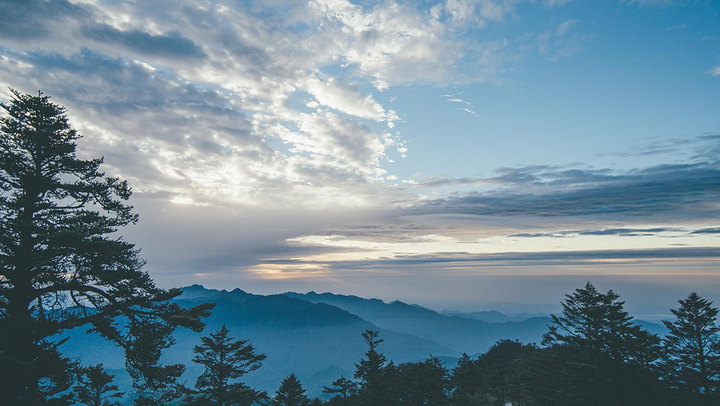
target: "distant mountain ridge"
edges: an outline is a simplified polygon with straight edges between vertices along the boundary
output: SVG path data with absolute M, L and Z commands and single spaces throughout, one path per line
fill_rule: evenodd
M 182 379 L 191 387 L 203 369 L 192 362 L 194 346 L 200 344 L 200 337 L 216 331 L 225 323 L 233 338 L 249 341 L 261 353 L 268 355 L 262 367 L 246 376 L 245 381 L 251 386 L 273 393 L 282 379 L 294 372 L 313 396 L 319 395 L 323 385 L 327 386 L 341 374 L 350 378 L 354 372 L 354 364 L 360 360 L 367 349 L 361 333 L 367 330 L 379 330 L 384 342 L 380 349 L 388 358 L 400 363 L 424 359 L 430 354 L 453 354 L 451 350 L 435 342 L 408 334 L 384 329 L 340 308 L 322 303 L 315 303 L 282 295 L 255 295 L 236 289 L 231 291 L 207 289 L 199 285 L 183 287 L 183 294 L 173 301 L 188 307 L 207 302 L 217 303 L 211 315 L 204 320 L 206 326 L 203 332 L 197 333 L 184 329 L 175 331 L 176 344 L 164 352 L 163 363 L 183 363 L 188 368 Z M 61 348 L 65 354 L 82 360 L 83 364 L 103 363 L 119 376 L 121 383 L 130 384 L 122 369 L 124 365 L 122 351 L 95 335 L 85 335 L 85 329 L 76 329 L 70 333 L 71 337 Z
M 471 354 L 483 353 L 498 340 L 504 339 L 519 340 L 526 343 L 533 342 L 539 343 L 551 320 L 546 317 L 534 317 L 521 321 L 494 323 L 463 317 L 457 315 L 447 316 L 426 308 L 397 301 L 386 303 L 378 299 L 366 299 L 354 296 L 310 292 L 306 294 L 285 292 L 288 297 L 306 300 L 313 303 L 323 303 L 335 306 L 358 316 L 365 320 L 385 329 L 409 334 L 439 343 L 451 349 L 453 354 L 432 354 L 457 356 L 464 352 Z
M 508 314 L 499 312 L 494 310 L 490 311 L 484 311 L 468 312 L 456 311 L 442 310 L 437 313 L 447 316 L 456 316 L 488 322 L 492 322 L 499 323 L 513 321 L 520 322 L 535 317 L 550 317 L 549 314 L 539 314 L 518 313 Z
M 361 334 L 366 330 L 378 330 L 384 342 L 377 348 L 389 359 L 396 363 L 420 361 L 431 355 L 442 358 L 451 369 L 457 357 L 464 352 L 474 356 L 483 353 L 498 340 L 507 339 L 539 343 L 550 322 L 550 318 L 536 317 L 524 320 L 493 323 L 455 315 L 444 315 L 426 308 L 397 301 L 386 303 L 381 300 L 314 292 L 304 294 L 292 292 L 272 295 L 256 295 L 237 289 L 231 291 L 207 289 L 198 284 L 183 288 L 183 294 L 174 301 L 185 307 L 207 302 L 217 303 L 211 315 L 205 319 L 206 327 L 201 334 L 179 328 L 174 335 L 178 343 L 164 352 L 163 363 L 185 363 L 187 370 L 181 381 L 191 387 L 203 369 L 192 362 L 194 346 L 200 344 L 200 338 L 218 330 L 224 323 L 234 338 L 248 341 L 261 353 L 268 355 L 262 367 L 246 376 L 245 380 L 250 386 L 273 393 L 281 381 L 291 373 L 296 373 L 311 396 L 319 396 L 323 386 L 327 386 L 342 375 L 349 378 L 353 376 L 355 365 L 363 356 L 367 348 Z M 123 371 L 124 361 L 121 350 L 97 336 L 84 334 L 85 329 L 72 330 L 70 340 L 61 346 L 65 354 L 82 360 L 85 365 L 101 363 L 118 375 L 118 381 L 122 386 L 129 387 L 129 379 Z

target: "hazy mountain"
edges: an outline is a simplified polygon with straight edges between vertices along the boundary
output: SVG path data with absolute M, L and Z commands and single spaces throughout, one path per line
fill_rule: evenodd
M 314 292 L 303 294 L 288 291 L 285 295 L 291 298 L 301 299 L 313 303 L 325 303 L 347 311 L 384 329 L 410 334 L 442 344 L 450 348 L 455 356 L 463 352 L 474 354 L 484 352 L 497 341 L 503 339 L 516 339 L 522 342 L 540 342 L 551 319 L 543 317 L 534 317 L 518 322 L 491 323 L 466 317 L 444 315 L 426 308 L 397 301 L 386 303 L 378 299 L 366 299 L 355 296 L 340 295 L 329 293 L 318 294 Z
M 499 339 L 517 339 L 523 342 L 540 342 L 542 334 L 547 330 L 548 318 L 532 318 L 518 322 L 501 322 L 491 323 L 466 317 L 443 315 L 426 308 L 397 301 L 385 304 L 382 300 L 313 292 L 302 294 L 289 292 L 281 295 L 254 295 L 238 289 L 230 291 L 206 289 L 198 285 L 186 287 L 176 302 L 188 307 L 204 302 L 216 302 L 211 316 L 206 319 L 206 329 L 201 334 L 180 328 L 176 333 L 177 344 L 166 351 L 164 363 L 184 363 L 188 369 L 182 379 L 191 387 L 202 368 L 191 362 L 193 346 L 200 344 L 200 337 L 216 331 L 225 323 L 233 337 L 249 341 L 259 352 L 268 355 L 261 368 L 247 375 L 245 381 L 251 386 L 273 393 L 283 379 L 293 372 L 299 377 L 311 396 L 319 395 L 323 385 L 327 386 L 341 375 L 352 377 L 357 362 L 362 358 L 367 348 L 361 333 L 369 329 L 380 331 L 380 336 L 384 341 L 378 349 L 396 363 L 423 360 L 431 354 L 440 358 L 453 368 L 457 356 L 464 352 L 474 355 L 484 352 Z M 70 340 L 62 345 L 62 350 L 69 356 L 80 358 L 84 364 L 104 363 L 107 368 L 118 375 L 119 384 L 129 388 L 129 379 L 123 371 L 124 363 L 122 351 L 97 336 L 84 334 L 85 328 L 71 332 Z M 654 333 L 663 326 L 643 322 L 643 326 Z
M 509 321 L 519 322 L 527 320 L 531 318 L 540 317 L 549 317 L 549 315 L 539 313 L 535 314 L 523 313 L 515 313 L 509 314 L 496 311 L 488 311 L 466 312 L 458 311 L 442 310 L 437 313 L 447 316 L 456 316 L 494 323 L 511 322 Z
M 426 358 L 429 354 L 446 355 L 454 354 L 451 350 L 435 342 L 408 334 L 386 330 L 344 310 L 322 303 L 314 303 L 281 295 L 253 295 L 238 289 L 229 292 L 207 289 L 197 285 L 184 288 L 184 294 L 175 301 L 187 307 L 204 302 L 216 302 L 211 316 L 205 319 L 206 327 L 204 332 L 198 333 L 183 329 L 176 330 L 176 345 L 167 350 L 163 361 L 167 363 L 184 363 L 187 367 L 186 384 L 192 385 L 201 368 L 191 362 L 193 346 L 200 344 L 200 337 L 216 331 L 225 323 L 233 337 L 249 341 L 259 352 L 268 355 L 261 369 L 250 373 L 245 381 L 252 386 L 272 393 L 276 390 L 281 380 L 293 372 L 299 377 L 311 395 L 319 395 L 323 385 L 328 385 L 342 374 L 351 378 L 355 368 L 354 364 L 360 360 L 367 349 L 361 333 L 368 329 L 378 330 L 385 341 L 379 348 L 388 358 L 398 362 L 418 361 Z M 87 364 L 103 362 L 109 369 L 120 369 L 124 367 L 122 352 L 100 338 L 77 330 L 62 348 L 66 354 L 80 358 Z

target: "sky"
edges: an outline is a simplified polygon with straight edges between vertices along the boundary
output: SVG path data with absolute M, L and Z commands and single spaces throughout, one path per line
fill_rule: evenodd
M 141 249 L 149 274 L 163 287 L 194 285 L 263 293 L 326 291 L 416 303 L 436 309 L 556 312 L 565 295 L 589 282 L 620 294 L 631 314 L 651 319 L 664 316 L 693 290 L 720 304 L 720 5 L 716 0 L 460 0 L 430 1 L 372 0 L 249 1 L 143 0 L 1 0 L 0 5 L 0 101 L 10 100 L 10 88 L 26 93 L 42 92 L 66 108 L 71 125 L 82 135 L 77 154 L 85 158 L 104 156 L 106 174 L 129 180 L 140 222 L 118 232 Z

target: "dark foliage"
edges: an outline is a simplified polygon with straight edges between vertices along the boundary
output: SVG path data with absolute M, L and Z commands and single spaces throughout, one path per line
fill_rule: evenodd
M 672 362 L 686 361 L 693 369 L 686 379 L 696 378 L 695 383 L 708 382 L 699 389 L 681 389 L 672 374 L 662 374 L 657 359 L 662 349 L 658 344 L 658 338 L 632 322 L 617 294 L 598 292 L 590 283 L 566 297 L 561 317 L 553 316 L 554 324 L 549 327 L 544 347 L 507 340 L 498 341 L 491 349 L 476 359 L 464 354 L 450 373 L 438 359 L 431 357 L 423 362 L 396 364 L 387 361 L 376 349 L 382 341 L 374 330 L 362 333 L 369 349 L 356 368 L 359 390 L 353 391 L 353 382 L 343 378 L 336 381 L 324 393 L 339 394 L 328 401 L 328 405 L 412 405 L 503 406 L 509 403 L 515 406 L 624 406 L 665 405 L 669 406 L 717 404 L 715 374 L 705 380 L 697 379 L 700 362 L 688 361 L 692 354 L 707 354 L 707 362 L 717 361 L 716 346 L 719 338 L 715 322 L 717 312 L 710 303 L 692 295 L 681 303 L 681 308 L 674 312 L 679 320 L 673 323 L 676 329 L 665 341 L 667 357 L 673 354 Z M 693 342 L 681 337 L 704 337 L 704 350 L 692 349 Z M 686 349 L 672 351 L 671 343 L 685 343 Z M 676 368 L 674 374 L 679 375 L 684 368 Z
M 307 397 L 301 383 L 293 373 L 283 380 L 271 404 L 273 406 L 307 406 L 311 404 L 310 400 Z
M 105 372 L 102 364 L 86 367 L 80 369 L 77 385 L 73 389 L 76 394 L 78 402 L 83 405 L 92 406 L 121 406 L 117 399 L 122 397 L 123 393 L 119 391 L 118 386 L 113 384 L 114 375 Z
M 659 338 L 633 323 L 633 317 L 623 310 L 624 302 L 618 300 L 619 296 L 611 290 L 603 294 L 588 282 L 584 288 L 577 289 L 575 293 L 566 295 L 566 299 L 562 304 L 563 316 L 552 316 L 553 324 L 548 326 L 549 330 L 543 337 L 543 345 L 565 345 L 586 350 L 590 358 L 607 356 L 617 361 L 638 363 L 649 367 L 660 355 Z
M 539 391 L 556 389 L 564 394 L 554 399 L 551 392 L 542 396 L 551 402 L 576 402 L 571 404 L 616 405 L 643 405 L 652 402 L 663 404 L 666 395 L 658 374 L 656 362 L 661 352 L 660 339 L 637 325 L 623 308 L 624 304 L 612 290 L 602 294 L 589 282 L 585 287 L 578 289 L 572 294 L 566 295 L 566 299 L 562 304 L 563 316 L 552 316 L 553 322 L 542 343 L 553 347 L 544 351 L 540 358 L 543 365 L 553 365 L 552 370 L 536 374 L 541 384 L 534 387 Z
M 386 372 L 392 371 L 393 365 L 389 370 L 386 364 L 387 360 L 383 354 L 377 351 L 377 347 L 385 340 L 380 339 L 378 331 L 367 330 L 361 334 L 366 342 L 369 348 L 364 357 L 356 367 L 356 371 L 354 377 L 359 380 L 358 399 L 361 405 L 371 405 L 375 406 L 394 405 L 397 401 L 392 390 L 392 379 Z
M 423 362 L 407 363 L 399 364 L 396 368 L 395 388 L 398 395 L 398 405 L 414 406 L 433 405 L 441 406 L 449 404 L 448 396 L 450 388 L 449 372 L 439 359 L 431 356 Z
M 341 375 L 341 377 L 332 383 L 330 387 L 323 387 L 323 393 L 334 395 L 327 404 L 342 406 L 349 406 L 355 404 L 358 385 L 357 383 L 348 379 Z
M 139 402 L 147 404 L 160 403 L 166 400 L 174 379 L 183 369 L 182 364 L 164 367 L 159 364 L 160 350 L 172 344 L 171 333 L 178 325 L 201 331 L 200 316 L 206 315 L 210 305 L 186 309 L 167 301 L 181 293 L 178 289 L 165 290 L 157 288 L 147 274 L 141 270 L 143 262 L 134 246 L 112 234 L 121 227 L 137 222 L 137 216 L 125 202 L 131 196 L 131 189 L 125 181 L 105 176 L 99 169 L 103 159 L 81 160 L 75 155 L 76 142 L 80 137 L 69 125 L 63 108 L 53 103 L 45 95 L 31 96 L 12 91 L 14 96 L 7 105 L 2 105 L 5 114 L 0 120 L 0 375 L 0 405 L 69 404 L 72 396 L 67 390 L 73 382 L 73 364 L 58 351 L 58 341 L 49 338 L 68 329 L 88 324 L 98 333 L 125 349 L 128 367 L 140 393 Z
M 665 350 L 663 358 L 663 366 L 669 383 L 677 389 L 697 397 L 705 402 L 710 402 L 713 397 L 715 402 L 720 402 L 720 335 L 720 328 L 717 324 L 718 309 L 712 307 L 712 303 L 693 292 L 685 300 L 679 300 L 680 307 L 670 310 L 676 316 L 676 320 L 663 322 L 670 332 L 663 341 Z
M 255 348 L 244 340 L 236 341 L 233 337 L 229 337 L 229 332 L 224 324 L 220 330 L 207 337 L 201 337 L 202 344 L 194 347 L 195 356 L 193 362 L 201 364 L 206 368 L 198 378 L 195 387 L 197 391 L 192 391 L 186 397 L 186 405 L 205 405 L 210 404 L 220 406 L 238 405 L 239 406 L 250 405 L 259 399 L 265 397 L 265 393 L 258 392 L 237 380 L 246 374 L 259 368 L 266 356 L 262 354 L 255 354 Z

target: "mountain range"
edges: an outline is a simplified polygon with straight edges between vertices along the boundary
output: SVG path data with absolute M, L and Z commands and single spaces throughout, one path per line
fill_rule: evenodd
M 206 327 L 202 334 L 179 328 L 175 334 L 177 343 L 163 354 L 163 363 L 184 363 L 188 367 L 183 377 L 185 385 L 193 386 L 196 378 L 202 371 L 201 367 L 191 362 L 194 346 L 200 344 L 200 337 L 219 330 L 224 323 L 233 338 L 250 341 L 258 353 L 268 355 L 262 367 L 243 378 L 252 387 L 274 393 L 282 379 L 294 372 L 311 396 L 319 396 L 323 388 L 342 375 L 352 379 L 355 367 L 368 349 L 361 335 L 365 330 L 377 330 L 384 341 L 377 349 L 395 363 L 421 361 L 432 355 L 444 360 L 449 368 L 454 367 L 455 359 L 463 353 L 477 355 L 484 352 L 498 340 L 507 339 L 539 343 L 550 322 L 549 317 L 509 317 L 496 312 L 489 314 L 442 314 L 426 308 L 397 301 L 387 303 L 380 300 L 333 294 L 311 292 L 304 294 L 292 292 L 272 295 L 255 295 L 236 289 L 231 291 L 207 289 L 198 284 L 183 288 L 183 294 L 174 300 L 187 307 L 206 302 L 217 303 L 211 315 L 205 319 Z M 64 354 L 81 359 L 84 365 L 100 363 L 117 376 L 117 383 L 129 388 L 129 379 L 124 371 L 124 358 L 120 349 L 96 336 L 84 334 L 84 330 L 76 329 L 62 348 Z M 503 322 L 482 321 L 480 317 L 492 317 Z

